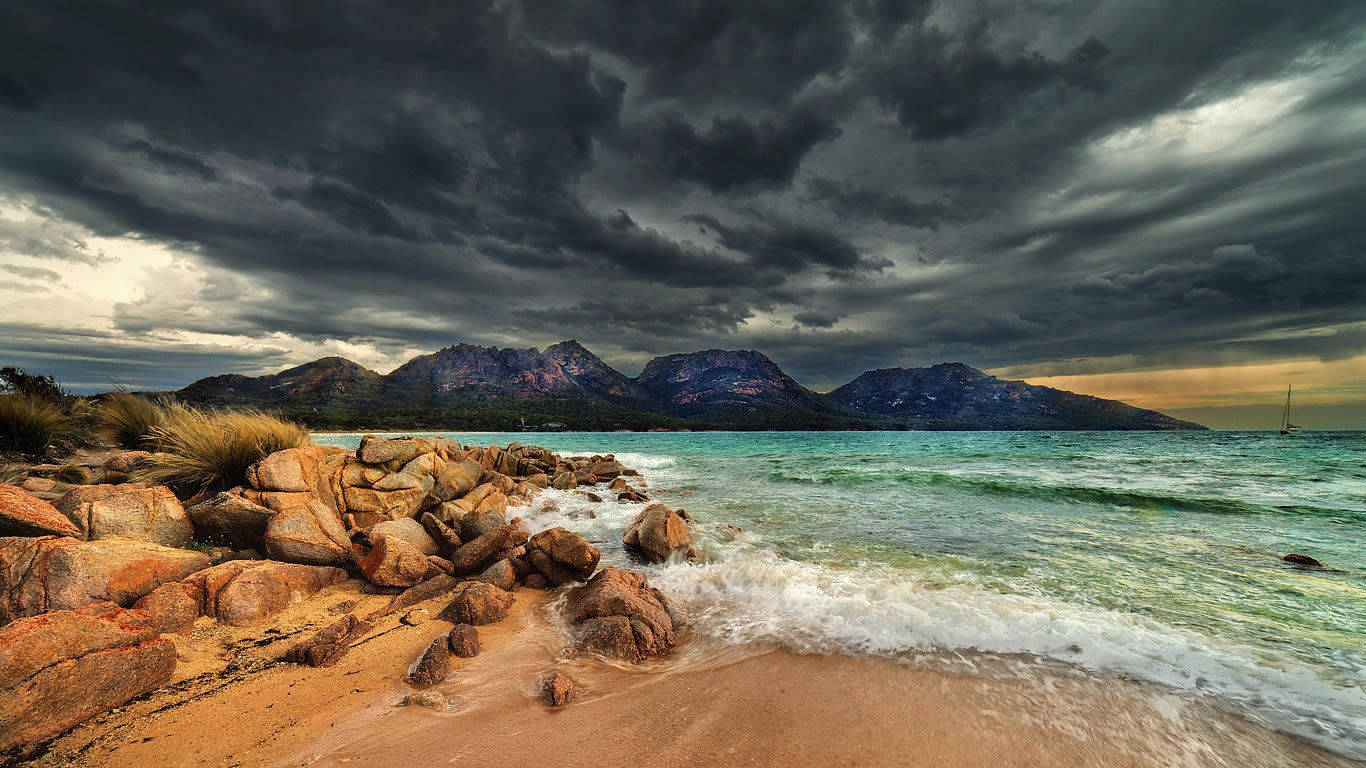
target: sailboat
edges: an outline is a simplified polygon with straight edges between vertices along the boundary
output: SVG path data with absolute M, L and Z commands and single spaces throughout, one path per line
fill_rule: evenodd
M 1292 385 L 1288 385 L 1286 402 L 1284 408 L 1280 431 L 1280 435 L 1289 435 L 1298 431 L 1299 427 L 1290 422 L 1290 405 Z

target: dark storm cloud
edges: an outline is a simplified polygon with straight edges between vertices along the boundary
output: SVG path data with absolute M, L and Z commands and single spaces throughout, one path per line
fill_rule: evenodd
M 793 315 L 794 321 L 803 326 L 810 328 L 831 328 L 840 321 L 845 315 L 836 311 L 818 310 L 802 310 Z
M 1091 36 L 1058 61 L 1034 51 L 1024 51 L 1004 58 L 985 43 L 990 26 L 983 19 L 961 40 L 952 39 L 935 28 L 916 32 L 882 54 L 873 66 L 874 89 L 882 105 L 896 114 L 897 120 L 917 138 L 932 140 L 959 136 L 1014 120 L 1040 119 L 1079 93 L 1104 88 L 1102 65 L 1110 52 L 1104 43 Z
M 647 121 L 630 129 L 632 135 L 624 141 L 629 152 L 643 164 L 675 178 L 698 183 L 716 193 L 773 188 L 790 184 L 805 155 L 818 143 L 835 139 L 840 133 L 832 118 L 805 109 L 797 109 L 776 120 L 769 119 L 754 123 L 740 117 L 716 118 L 705 132 L 696 131 L 681 115 L 673 114 Z
M 1066 3 L 790 0 L 611 3 L 594 1 L 372 2 L 27 3 L 0 7 L 0 249 L 11 292 L 66 289 L 42 271 L 109 262 L 91 238 L 131 236 L 187 253 L 187 271 L 154 276 L 104 318 L 66 318 L 41 327 L 13 324 L 3 353 L 87 382 L 139 364 L 150 381 L 181 384 L 201 374 L 284 366 L 289 350 L 231 353 L 234 340 L 280 334 L 314 344 L 349 342 L 386 353 L 463 341 L 523 345 L 574 337 L 629 368 L 651 354 L 715 346 L 764 349 L 810 384 L 832 386 L 870 367 L 958 358 L 979 365 L 1027 366 L 1081 357 L 1182 361 L 1264 359 L 1296 349 L 1328 359 L 1360 350 L 1366 230 L 1358 211 L 1366 188 L 1366 150 L 1353 126 L 1366 99 L 1365 6 L 1351 0 L 1164 2 L 1142 7 L 1117 0 Z M 153 352 L 189 332 L 223 337 L 222 347 L 184 345 L 163 358 Z M 110 338 L 87 337 L 87 320 L 105 322 Z
M 814 175 L 807 183 L 807 199 L 825 205 L 841 215 L 877 218 L 888 223 L 913 227 L 935 227 L 953 215 L 950 206 L 938 201 L 917 202 L 897 192 L 862 187 L 850 182 L 840 182 Z
M 805 224 L 776 219 L 760 220 L 740 226 L 725 225 L 715 217 L 703 214 L 689 214 L 682 219 L 698 226 L 701 232 L 715 234 L 719 243 L 727 249 L 747 255 L 754 267 L 792 273 L 803 271 L 812 266 L 822 267 L 830 276 L 845 276 L 860 272 L 881 272 L 894 264 L 889 260 L 864 256 L 853 244 L 825 229 Z
M 756 0 L 749 2 L 715 0 L 681 3 L 668 0 L 650 0 L 625 4 L 608 0 L 587 0 L 567 3 L 554 0 L 530 0 L 524 3 L 528 24 L 535 34 L 562 44 L 593 47 L 620 57 L 644 72 L 643 92 L 647 99 L 679 99 L 689 103 L 708 103 L 718 98 L 745 104 L 755 103 L 785 105 L 814 78 L 840 69 L 853 46 L 853 21 L 843 0 Z
M 299 188 L 278 188 L 272 191 L 277 198 L 296 202 L 332 219 L 337 223 L 367 234 L 405 239 L 412 239 L 416 236 L 402 224 L 382 201 L 341 183 L 324 179 L 313 178 L 306 186 Z
M 217 170 L 193 154 L 155 146 L 144 140 L 140 139 L 131 142 L 125 147 L 128 151 L 142 155 L 153 162 L 157 163 L 168 169 L 194 175 L 205 181 L 214 181 L 218 178 Z

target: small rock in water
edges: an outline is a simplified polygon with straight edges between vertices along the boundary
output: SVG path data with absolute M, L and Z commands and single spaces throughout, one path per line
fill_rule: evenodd
M 400 620 L 403 624 L 410 626 L 418 626 L 425 623 L 430 620 L 430 614 L 426 609 L 418 608 L 409 611 L 402 616 Z
M 1323 564 L 1317 559 L 1307 555 L 1296 553 L 1290 553 L 1285 555 L 1281 558 L 1284 562 L 1305 567 L 1322 568 Z
M 442 636 L 435 639 L 424 651 L 411 668 L 406 678 L 407 682 L 415 688 L 428 688 L 441 682 L 448 676 L 450 668 L 450 653 L 446 636 Z
M 469 624 L 460 623 L 453 626 L 447 636 L 448 645 L 451 653 L 462 658 L 469 658 L 479 655 L 481 648 L 477 629 Z
M 422 707 L 439 711 L 445 711 L 449 708 L 446 696 L 434 691 L 425 691 L 406 695 L 400 703 L 402 707 L 415 706 Z
M 557 671 L 542 676 L 538 682 L 541 697 L 546 706 L 557 707 L 562 706 L 570 701 L 574 693 L 575 682 L 569 676 Z

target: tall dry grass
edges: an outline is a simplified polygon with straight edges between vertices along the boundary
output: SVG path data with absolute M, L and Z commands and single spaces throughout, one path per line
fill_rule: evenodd
M 252 410 L 233 411 L 201 410 L 178 404 L 165 406 L 165 421 L 153 429 L 153 455 L 143 473 L 146 479 L 169 486 L 183 497 L 227 489 L 244 483 L 247 467 L 272 452 L 309 444 L 309 434 L 298 425 L 263 412 Z
M 127 392 L 116 392 L 105 396 L 99 405 L 96 425 L 98 433 L 109 444 L 131 449 L 147 449 L 155 444 L 155 430 L 165 425 L 168 417 L 167 406 Z
M 60 404 L 44 398 L 25 394 L 0 394 L 0 453 L 16 453 L 35 457 L 43 455 L 53 443 L 64 435 L 72 427 L 71 418 Z
M 27 475 L 27 470 L 26 465 L 11 463 L 0 463 L 0 483 L 15 485 L 21 482 Z

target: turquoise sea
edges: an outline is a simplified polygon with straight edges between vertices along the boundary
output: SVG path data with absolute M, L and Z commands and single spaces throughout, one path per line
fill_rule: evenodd
M 611 453 L 643 473 L 655 499 L 686 509 L 696 521 L 704 555 L 698 563 L 653 566 L 651 578 L 687 612 L 693 632 L 727 642 L 774 642 L 797 650 L 881 655 L 916 663 L 972 668 L 983 658 L 1003 658 L 1149 682 L 1185 696 L 1206 698 L 1271 727 L 1295 733 L 1352 758 L 1366 759 L 1366 432 L 1306 432 L 1287 438 L 1271 433 L 923 433 L 448 433 L 465 444 L 539 443 L 563 454 Z M 578 494 L 549 491 L 523 513 L 536 529 L 560 524 L 579 530 L 604 549 L 604 562 L 628 562 L 618 538 L 639 505 L 590 502 Z M 1279 560 L 1287 552 L 1309 553 L 1328 568 L 1300 569 Z M 358 435 L 318 435 L 317 441 L 355 447 Z

